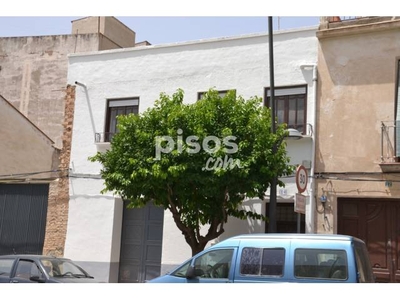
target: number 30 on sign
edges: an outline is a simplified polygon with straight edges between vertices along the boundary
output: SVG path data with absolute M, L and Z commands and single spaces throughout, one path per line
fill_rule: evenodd
M 296 185 L 299 193 L 303 193 L 306 189 L 308 180 L 307 170 L 306 169 L 303 165 L 299 165 L 297 168 L 296 173 Z

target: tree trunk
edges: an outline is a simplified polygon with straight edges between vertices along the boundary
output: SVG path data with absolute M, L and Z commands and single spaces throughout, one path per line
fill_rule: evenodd
M 174 221 L 177 226 L 180 230 L 184 236 L 187 243 L 191 248 L 193 256 L 204 250 L 204 249 L 208 242 L 220 236 L 224 231 L 223 223 L 227 220 L 222 220 L 215 218 L 211 221 L 210 226 L 206 235 L 202 236 L 200 233 L 200 226 L 192 228 L 186 226 L 181 220 L 181 215 L 172 201 L 170 196 L 169 201 L 170 205 L 168 209 L 171 211 Z
M 204 250 L 204 249 L 207 244 L 208 243 L 201 243 L 203 244 L 197 243 L 193 245 L 190 245 L 192 252 L 192 256 L 196 255 L 197 254 Z

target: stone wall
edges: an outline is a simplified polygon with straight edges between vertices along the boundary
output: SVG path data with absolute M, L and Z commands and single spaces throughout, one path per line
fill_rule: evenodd
M 70 157 L 74 112 L 75 92 L 75 86 L 68 85 L 66 89 L 65 102 L 65 109 L 63 127 L 64 129 L 62 139 L 63 146 L 60 155 L 60 163 L 59 168 L 61 176 L 50 184 L 48 204 L 47 219 L 45 239 L 43 253 L 48 255 L 63 256 L 67 230 L 68 213 L 69 193 L 69 181 L 68 176 Z

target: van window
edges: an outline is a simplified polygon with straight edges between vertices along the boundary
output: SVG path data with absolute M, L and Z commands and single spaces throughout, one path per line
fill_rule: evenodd
M 296 249 L 295 252 L 294 273 L 295 277 L 302 278 L 308 278 L 342 280 L 348 279 L 348 267 L 346 251 L 342 250 L 318 249 Z
M 217 249 L 219 250 L 210 251 L 199 257 L 194 261 L 194 265 L 196 272 L 200 277 L 205 278 L 228 278 L 232 260 L 233 253 L 233 249 Z
M 241 275 L 272 276 L 283 276 L 284 265 L 285 257 L 285 248 L 259 248 L 247 247 L 243 249 L 241 256 L 240 271 Z
M 171 275 L 179 277 L 186 277 L 186 274 L 188 269 L 191 262 L 192 261 L 189 261 L 183 265 L 176 270 L 172 273 L 171 274 Z

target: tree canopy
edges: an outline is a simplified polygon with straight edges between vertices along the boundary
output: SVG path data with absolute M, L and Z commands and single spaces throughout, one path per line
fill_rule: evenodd
M 178 89 L 172 96 L 162 93 L 153 107 L 138 115 L 132 114 L 118 117 L 118 132 L 111 141 L 111 149 L 103 153 L 98 153 L 89 160 L 102 163 L 101 175 L 105 182 L 105 188 L 102 192 L 112 191 L 128 201 L 130 207 L 142 207 L 150 202 L 170 211 L 177 226 L 195 254 L 203 250 L 207 242 L 220 236 L 224 231 L 224 226 L 230 216 L 241 218 L 266 219 L 263 215 L 244 210 L 241 205 L 244 199 L 257 197 L 262 199 L 273 178 L 292 174 L 294 170 L 289 161 L 283 139 L 288 134 L 283 125 L 277 126 L 275 135 L 271 131 L 271 118 L 270 109 L 262 105 L 262 99 L 255 97 L 246 100 L 231 91 L 221 98 L 217 91 L 210 89 L 199 102 L 184 104 L 184 92 Z M 205 234 L 201 235 L 201 228 L 208 228 Z M 276 152 L 272 151 L 274 145 L 278 145 Z

